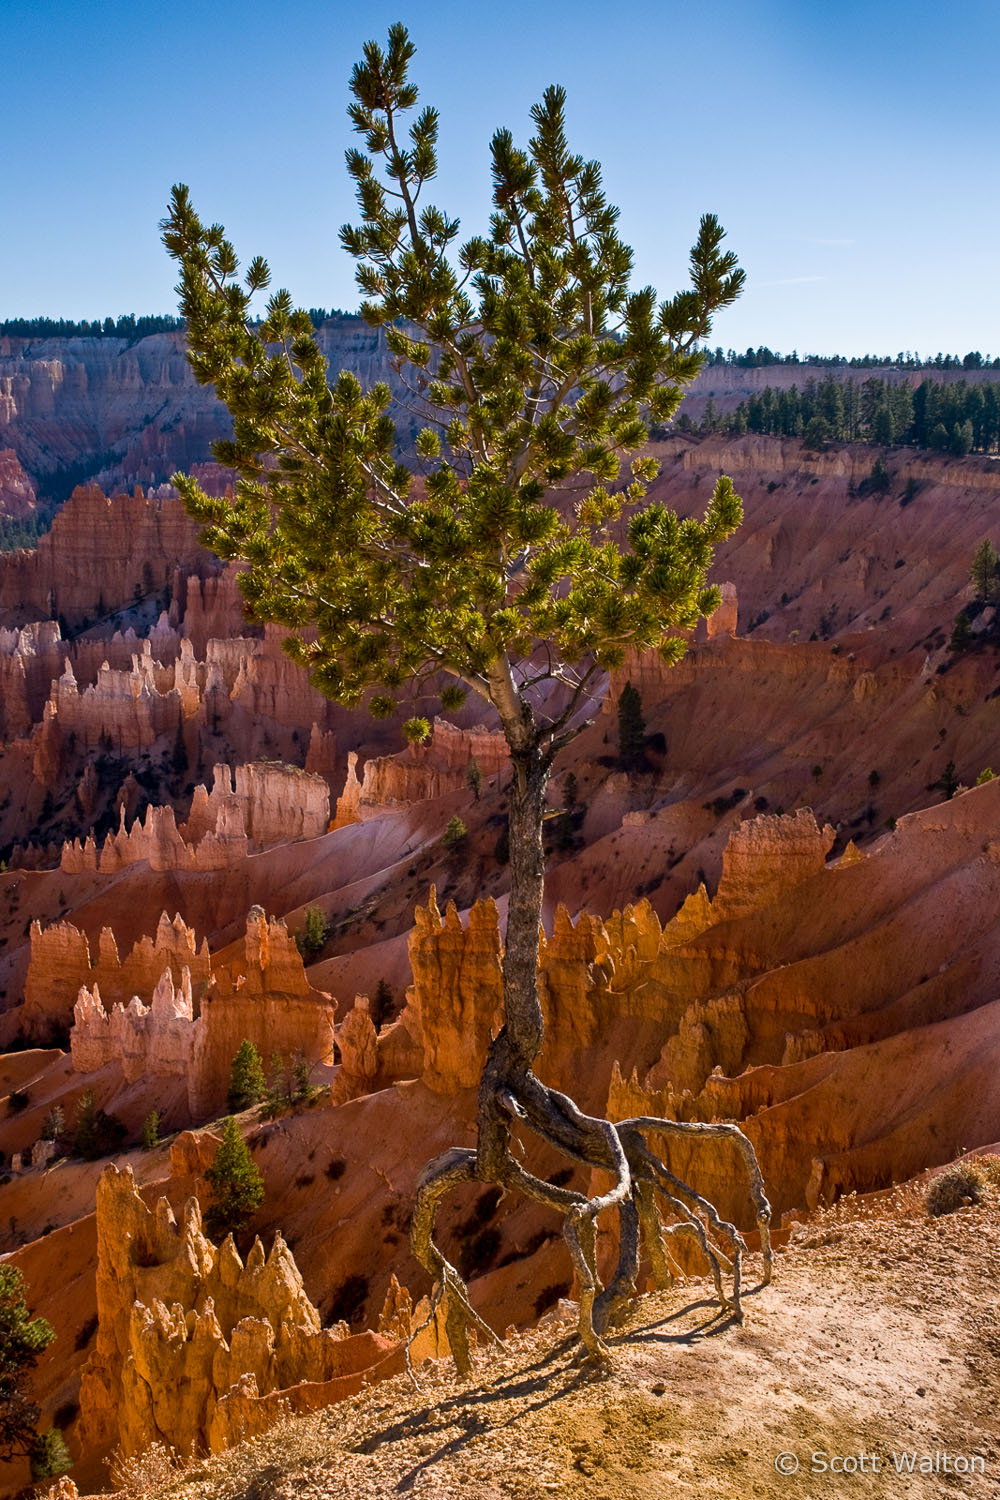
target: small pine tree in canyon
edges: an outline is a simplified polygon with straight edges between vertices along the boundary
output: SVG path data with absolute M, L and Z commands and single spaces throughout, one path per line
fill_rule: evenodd
M 397 24 L 385 49 L 371 41 L 352 74 L 349 115 L 362 144 L 346 153 L 361 218 L 340 235 L 356 263 L 364 318 L 382 333 L 425 424 L 415 439 L 416 463 L 401 462 L 389 388 L 341 371 L 331 382 L 309 318 L 283 289 L 270 295 L 264 320 L 254 321 L 251 300 L 270 284 L 269 266 L 257 256 L 240 281 L 237 255 L 222 226 L 201 221 L 184 186 L 175 187 L 162 235 L 182 274 L 179 288 L 193 371 L 230 408 L 234 437 L 214 446 L 215 457 L 240 475 L 234 498 L 211 499 L 190 476 L 174 478 L 208 545 L 224 558 L 244 560 L 240 582 L 249 616 L 290 626 L 289 650 L 327 695 L 389 717 L 414 682 L 453 712 L 470 692 L 493 707 L 509 746 L 509 900 L 503 968 L 504 1023 L 490 1046 L 480 1083 L 476 1146 L 448 1150 L 422 1173 L 412 1221 L 413 1250 L 445 1301 L 449 1341 L 459 1369 L 467 1370 L 471 1309 L 463 1279 L 433 1238 L 437 1206 L 449 1190 L 473 1181 L 524 1194 L 560 1213 L 580 1290 L 579 1332 L 592 1355 L 604 1352 L 603 1333 L 633 1293 L 643 1248 L 662 1265 L 661 1215 L 666 1208 L 707 1249 L 703 1217 L 733 1245 L 734 1287 L 726 1294 L 714 1261 L 720 1300 L 739 1311 L 741 1238 L 692 1187 L 672 1176 L 649 1142 L 667 1134 L 728 1135 L 743 1153 L 769 1267 L 769 1207 L 752 1147 L 736 1126 L 591 1118 L 533 1071 L 544 1035 L 536 972 L 544 877 L 543 822 L 552 761 L 596 712 L 605 671 L 622 666 L 628 649 L 655 649 L 668 664 L 681 659 L 692 627 L 720 601 L 706 577 L 716 548 L 741 522 L 741 503 L 727 477 L 719 478 L 700 522 L 644 500 L 658 463 L 645 451 L 650 424 L 668 420 L 700 367 L 713 315 L 736 299 L 745 279 L 714 215 L 704 215 L 690 259 L 691 285 L 670 299 L 630 285 L 634 260 L 603 189 L 600 165 L 569 150 L 563 89 L 551 86 L 531 112 L 535 131 L 525 149 L 503 128 L 491 139 L 493 210 L 486 232 L 459 243 L 459 222 L 424 199 L 437 167 L 438 112 L 417 106 L 409 34 Z M 579 1165 L 604 1169 L 611 1184 L 595 1196 L 541 1179 L 524 1164 L 516 1137 L 534 1134 Z M 596 1219 L 604 1211 L 618 1213 L 619 1262 L 604 1287 L 596 1271 Z M 403 725 L 408 740 L 427 738 L 428 719 L 414 716 Z
M 214 1240 L 221 1241 L 228 1234 L 239 1235 L 263 1200 L 264 1190 L 263 1177 L 253 1160 L 236 1120 L 231 1116 L 224 1122 L 222 1138 L 212 1162 L 205 1174 L 211 1189 L 210 1201 L 205 1216 L 205 1229 Z
M 30 1452 L 38 1441 L 36 1427 L 40 1414 L 40 1407 L 29 1398 L 29 1378 L 38 1358 L 55 1339 L 55 1332 L 44 1318 L 32 1316 L 25 1300 L 23 1275 L 19 1269 L 10 1264 L 0 1267 L 0 1458 L 8 1460 L 16 1455 Z

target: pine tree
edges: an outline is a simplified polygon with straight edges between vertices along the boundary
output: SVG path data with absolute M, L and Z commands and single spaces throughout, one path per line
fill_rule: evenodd
M 457 815 L 453 815 L 445 828 L 441 841 L 443 847 L 449 851 L 455 849 L 465 838 L 467 834 L 467 828 L 463 820 Z
M 328 922 L 325 913 L 318 907 L 312 906 L 306 909 L 303 928 L 296 935 L 297 946 L 305 959 L 311 961 L 318 957 L 327 940 L 328 930 Z
M 235 1119 L 231 1115 L 224 1123 L 222 1140 L 205 1175 L 211 1187 L 211 1197 L 205 1216 L 206 1232 L 219 1242 L 228 1234 L 239 1235 L 264 1197 L 263 1177 L 253 1160 Z
M 328 696 L 388 717 L 408 680 L 446 679 L 440 707 L 453 712 L 472 691 L 496 710 L 514 768 L 508 796 L 509 899 L 504 962 L 504 1024 L 490 1046 L 480 1091 L 476 1147 L 447 1152 L 424 1170 L 413 1218 L 414 1255 L 447 1293 L 449 1340 L 459 1368 L 468 1369 L 467 1328 L 474 1319 L 461 1278 L 433 1242 L 436 1207 L 446 1191 L 473 1179 L 528 1193 L 562 1214 L 581 1288 L 580 1335 L 592 1353 L 604 1351 L 598 1332 L 623 1302 L 639 1271 L 639 1217 L 652 1234 L 658 1160 L 635 1129 L 587 1118 L 537 1080 L 531 1068 L 544 1039 L 536 962 L 544 880 L 542 830 L 552 761 L 596 713 L 603 673 L 622 666 L 628 649 L 655 649 L 669 665 L 684 655 L 689 630 L 720 601 L 706 580 L 714 548 L 735 530 L 743 512 L 730 480 L 720 476 L 700 522 L 645 501 L 659 464 L 646 450 L 650 424 L 667 422 L 702 363 L 713 314 L 736 299 L 745 279 L 714 215 L 704 215 L 691 256 L 691 286 L 659 303 L 653 288 L 631 289 L 633 257 L 603 190 L 600 164 L 570 152 L 564 89 L 552 85 L 532 111 L 533 134 L 526 148 L 501 128 L 491 141 L 494 212 L 486 232 L 458 245 L 459 223 L 424 199 L 437 170 L 438 112 L 418 105 L 410 70 L 414 48 L 403 25 L 391 27 L 386 49 L 370 41 L 352 75 L 350 117 L 362 143 L 346 158 L 357 192 L 361 223 L 342 229 L 341 243 L 356 261 L 364 318 L 381 331 L 402 378 L 425 406 L 426 424 L 414 440 L 423 484 L 398 457 L 390 388 L 341 372 L 331 382 L 308 315 L 283 289 L 270 296 L 263 321 L 253 319 L 251 301 L 270 284 L 268 263 L 256 256 L 240 282 L 237 256 L 222 227 L 200 221 L 185 186 L 174 189 L 162 237 L 180 267 L 181 304 L 195 377 L 214 387 L 233 417 L 233 437 L 212 452 L 240 475 L 234 498 L 210 498 L 189 475 L 173 479 L 218 555 L 246 561 L 239 583 L 252 618 L 288 626 L 287 648 Z M 610 1171 L 617 1186 L 610 1197 L 587 1199 L 533 1177 L 510 1152 L 511 1115 L 569 1157 Z M 592 1224 L 605 1205 L 622 1217 L 620 1265 L 603 1292 L 597 1284 Z M 752 1149 L 738 1130 L 761 1223 L 769 1213 Z M 414 716 L 403 727 L 411 742 L 428 737 L 429 720 Z
M 644 755 L 646 736 L 646 726 L 642 711 L 642 696 L 629 679 L 623 688 L 617 701 L 619 754 L 623 766 L 632 771 L 641 765 Z
M 384 978 L 380 978 L 376 986 L 371 1008 L 371 1018 L 377 1032 L 391 1019 L 394 1007 L 394 996 L 391 988 Z
M 293 1060 L 292 1071 L 295 1099 L 305 1099 L 309 1097 L 312 1091 L 312 1086 L 310 1080 L 310 1068 L 304 1053 L 298 1052 Z
M 87 1089 L 79 1098 L 74 1118 L 73 1147 L 75 1153 L 87 1159 L 91 1159 L 99 1155 L 97 1116 L 98 1112 L 94 1093 L 92 1089 Z
M 0 1265 L 0 1458 L 7 1459 L 29 1451 L 36 1436 L 35 1429 L 40 1413 L 39 1408 L 26 1394 L 27 1374 L 35 1365 L 38 1357 L 54 1340 L 56 1334 L 45 1319 L 32 1317 L 25 1300 L 23 1276 L 19 1269 L 7 1263 Z
M 477 762 L 473 760 L 468 764 L 466 775 L 467 782 L 473 793 L 474 799 L 477 803 L 480 799 L 482 783 L 482 772 Z
M 160 1115 L 155 1109 L 148 1114 L 143 1123 L 140 1138 L 141 1144 L 144 1150 L 149 1151 L 156 1149 L 160 1143 L 159 1129 L 160 1125 Z
M 986 538 L 981 542 L 974 555 L 970 571 L 970 581 L 975 591 L 976 598 L 991 602 L 998 592 L 998 554 L 990 539 Z
M 43 1120 L 41 1132 L 42 1139 L 56 1142 L 62 1134 L 65 1128 L 64 1112 L 61 1106 L 56 1103 L 47 1113 Z
M 43 1433 L 39 1433 L 32 1443 L 28 1454 L 32 1481 L 38 1481 L 55 1478 L 71 1469 L 74 1462 L 65 1443 L 61 1432 L 54 1427 Z
M 232 1063 L 229 1089 L 227 1099 L 229 1109 L 234 1113 L 238 1113 L 260 1102 L 266 1093 L 266 1082 L 261 1057 L 253 1043 L 248 1039 L 243 1039 Z
M 93 1090 L 88 1089 L 79 1098 L 74 1118 L 73 1135 L 73 1151 L 86 1159 L 95 1159 L 105 1153 L 114 1149 L 127 1134 L 126 1128 L 116 1115 L 107 1113 L 97 1106 Z
M 961 785 L 956 769 L 955 762 L 949 759 L 940 778 L 934 782 L 928 785 L 928 790 L 941 790 L 946 800 L 951 800 Z
M 964 609 L 959 612 L 955 619 L 949 643 L 949 649 L 955 652 L 965 650 L 972 642 L 974 638 L 969 613 Z

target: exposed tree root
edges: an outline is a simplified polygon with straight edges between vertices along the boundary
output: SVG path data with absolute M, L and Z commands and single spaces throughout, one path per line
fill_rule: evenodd
M 579 1336 L 587 1354 L 598 1359 L 608 1352 L 603 1336 L 622 1314 L 635 1293 L 643 1253 L 657 1286 L 668 1285 L 676 1268 L 666 1245 L 673 1237 L 693 1238 L 710 1264 L 720 1308 L 741 1321 L 744 1239 L 735 1226 L 722 1218 L 713 1204 L 672 1172 L 650 1146 L 649 1137 L 731 1140 L 743 1158 L 760 1237 L 765 1284 L 771 1280 L 773 1257 L 769 1232 L 771 1210 L 753 1145 L 736 1124 L 681 1122 L 643 1116 L 614 1123 L 585 1115 L 569 1097 L 542 1084 L 529 1068 L 505 1068 L 503 1031 L 491 1050 L 480 1091 L 479 1149 L 451 1149 L 429 1163 L 419 1181 L 411 1234 L 415 1256 L 435 1281 L 431 1317 L 443 1297 L 447 1300 L 446 1332 L 459 1375 L 470 1372 L 469 1332 L 474 1326 L 497 1338 L 470 1305 L 466 1283 L 433 1241 L 438 1204 L 451 1189 L 474 1180 L 520 1192 L 560 1213 L 579 1291 Z M 593 1197 L 543 1181 L 526 1170 L 512 1154 L 510 1128 L 514 1119 L 578 1164 L 610 1173 L 613 1185 Z M 618 1210 L 619 1258 L 607 1285 L 602 1286 L 597 1271 L 597 1218 L 606 1210 Z

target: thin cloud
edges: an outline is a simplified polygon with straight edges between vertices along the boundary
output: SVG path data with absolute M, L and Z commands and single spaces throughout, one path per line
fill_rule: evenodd
M 829 278 L 819 275 L 806 275 L 761 281 L 756 279 L 752 283 L 752 287 L 774 287 L 823 282 Z

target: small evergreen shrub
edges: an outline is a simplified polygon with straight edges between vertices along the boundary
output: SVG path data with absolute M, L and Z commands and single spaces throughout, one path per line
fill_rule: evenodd
M 211 1200 L 205 1216 L 205 1229 L 218 1243 L 229 1233 L 237 1234 L 245 1227 L 264 1197 L 263 1177 L 254 1163 L 235 1119 L 228 1117 L 223 1128 L 223 1136 L 212 1163 L 205 1173 L 211 1187 Z
M 329 926 L 325 913 L 319 908 L 314 906 L 306 909 L 303 928 L 296 934 L 296 942 L 300 952 L 306 961 L 315 959 L 323 949 L 328 937 Z
M 455 814 L 449 821 L 442 836 L 441 843 L 446 850 L 451 851 L 463 841 L 467 834 L 467 829 L 462 819 Z
M 159 1132 L 160 1118 L 157 1110 L 152 1110 L 143 1122 L 140 1139 L 143 1150 L 150 1151 L 156 1148 L 160 1143 Z
M 52 1428 L 37 1435 L 31 1445 L 28 1456 L 32 1481 L 38 1481 L 53 1478 L 65 1473 L 73 1466 L 73 1460 L 58 1429 Z
M 266 1082 L 261 1058 L 257 1049 L 249 1039 L 243 1038 L 232 1064 L 227 1100 L 229 1108 L 233 1113 L 238 1113 L 260 1102 L 266 1092 Z

